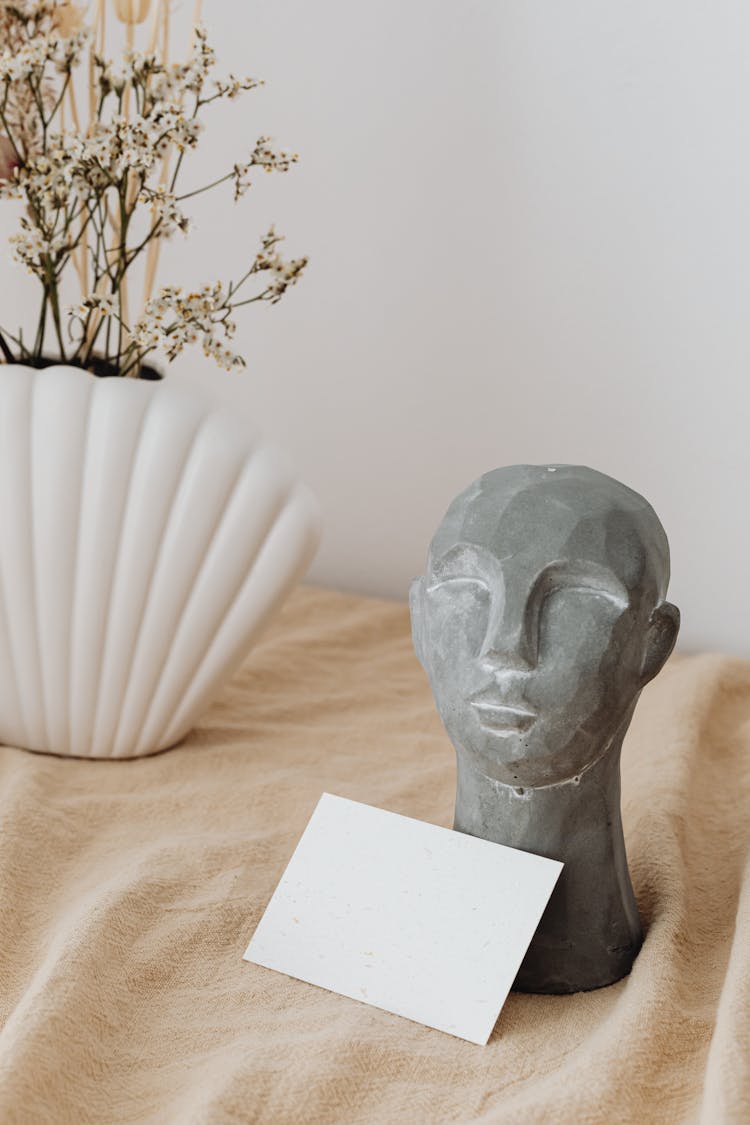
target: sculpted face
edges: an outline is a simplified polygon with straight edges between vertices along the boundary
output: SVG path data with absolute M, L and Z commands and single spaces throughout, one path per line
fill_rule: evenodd
M 517 466 L 488 473 L 454 501 L 432 542 L 425 577 L 415 580 L 410 597 L 415 648 L 428 674 L 441 718 L 455 746 L 474 757 L 486 775 L 515 787 L 536 787 L 573 779 L 596 760 L 621 725 L 627 722 L 639 690 L 659 669 L 674 645 L 679 623 L 678 610 L 663 600 L 669 576 L 668 544 L 658 518 L 644 499 L 609 477 L 578 466 Z

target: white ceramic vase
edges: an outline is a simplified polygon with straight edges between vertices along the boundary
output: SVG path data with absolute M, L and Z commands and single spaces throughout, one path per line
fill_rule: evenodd
M 255 438 L 231 413 L 170 382 L 93 377 L 76 368 L 58 366 L 39 371 L 20 366 L 0 366 L 0 742 L 33 750 L 93 758 L 122 758 L 146 755 L 174 745 L 188 732 L 223 682 L 236 670 L 265 624 L 310 563 L 319 539 L 318 503 L 275 448 Z

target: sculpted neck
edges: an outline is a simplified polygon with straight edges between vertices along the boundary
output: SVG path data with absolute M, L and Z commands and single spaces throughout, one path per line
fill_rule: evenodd
M 597 761 L 576 779 L 540 789 L 515 789 L 485 775 L 475 760 L 459 747 L 455 830 L 562 861 L 565 865 L 516 980 L 516 989 L 541 992 L 568 992 L 600 987 L 627 974 L 642 942 L 642 932 L 628 870 L 620 812 L 620 783 L 619 762 L 625 723 Z

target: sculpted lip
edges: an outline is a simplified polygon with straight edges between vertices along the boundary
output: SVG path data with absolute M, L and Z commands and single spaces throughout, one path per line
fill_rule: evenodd
M 469 701 L 478 715 L 480 723 L 487 730 L 495 733 L 512 732 L 522 732 L 528 730 L 536 722 L 537 714 L 519 705 L 499 700 L 493 700 L 486 697 L 475 697 Z

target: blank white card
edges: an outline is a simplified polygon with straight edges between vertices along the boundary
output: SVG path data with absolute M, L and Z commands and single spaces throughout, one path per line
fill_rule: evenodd
M 561 863 L 336 796 L 323 794 L 244 954 L 244 959 L 478 1044 L 486 1044 L 562 868 Z

